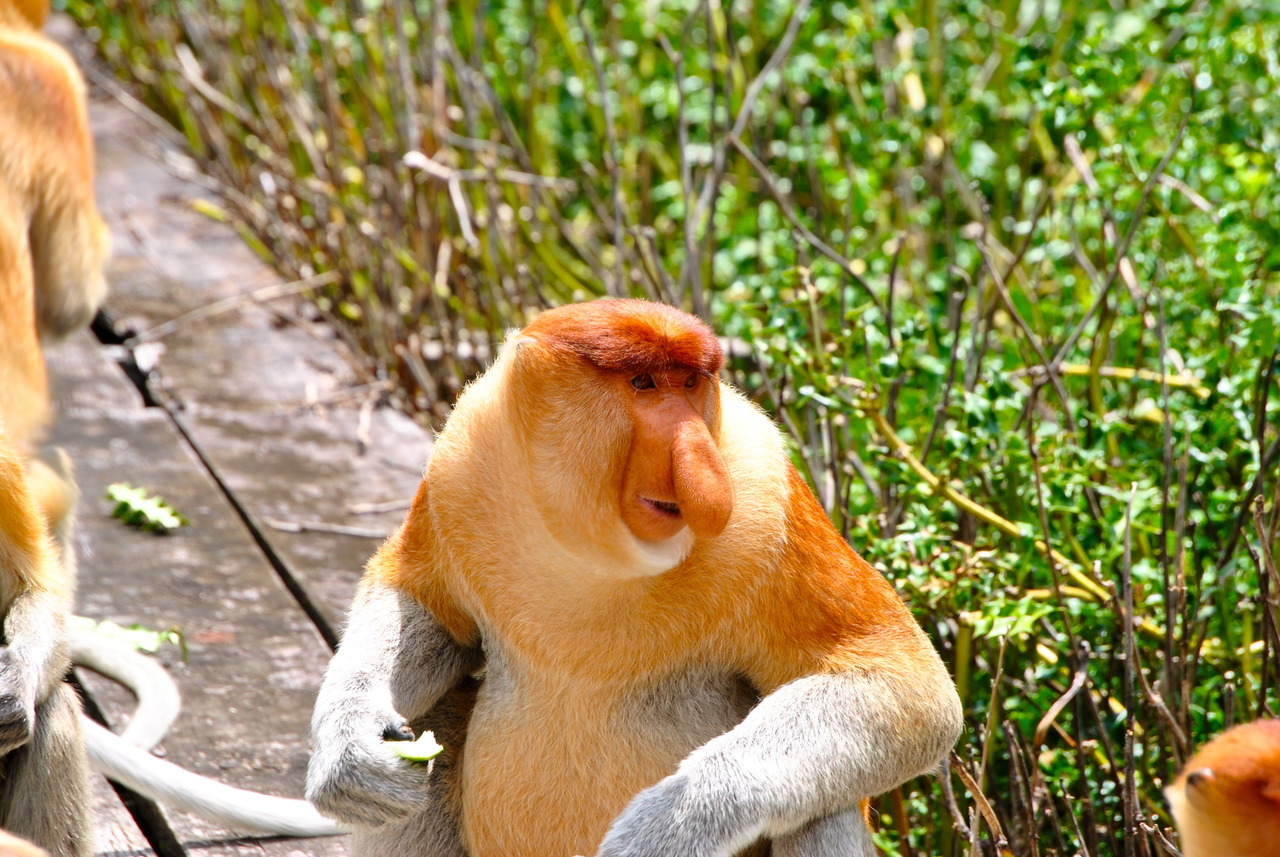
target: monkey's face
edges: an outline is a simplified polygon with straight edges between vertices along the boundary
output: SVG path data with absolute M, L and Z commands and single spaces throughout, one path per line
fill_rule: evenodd
M 1200 750 L 1165 791 L 1182 839 L 1182 849 L 1186 857 L 1197 857 L 1228 853 L 1242 857 L 1254 855 L 1280 855 L 1280 724 L 1275 721 L 1257 721 L 1226 732 Z
M 696 539 L 717 537 L 729 523 L 734 495 L 719 445 L 719 385 L 715 374 L 723 360 L 717 340 L 700 321 L 671 308 L 644 302 L 605 300 L 547 311 L 519 336 L 505 383 L 507 410 L 525 452 L 529 484 L 545 526 L 568 554 L 595 564 L 607 576 L 646 576 L 672 569 L 688 555 Z
M 708 426 L 708 415 L 716 412 L 718 382 L 692 369 L 640 372 L 628 377 L 614 372 L 613 386 L 627 385 L 621 393 L 628 401 L 630 442 L 622 472 L 618 503 L 622 520 L 637 540 L 657 542 L 671 539 L 687 527 L 699 538 L 712 538 L 723 532 L 732 511 L 732 492 L 725 464 Z

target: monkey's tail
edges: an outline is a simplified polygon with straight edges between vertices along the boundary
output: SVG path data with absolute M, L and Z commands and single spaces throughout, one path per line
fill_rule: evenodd
M 169 673 L 155 659 L 141 655 L 131 647 L 96 634 L 73 631 L 70 636 L 70 654 L 74 662 L 104 676 L 129 689 L 138 698 L 133 715 L 120 735 L 121 739 L 144 750 L 152 750 L 164 737 L 181 711 L 181 698 L 177 687 Z
M 193 773 L 150 754 L 87 718 L 83 718 L 88 755 L 93 765 L 110 779 L 161 803 L 191 812 L 208 820 L 233 828 L 245 828 L 265 833 L 301 837 L 329 836 L 347 832 L 332 821 L 322 816 L 306 801 L 266 795 L 236 788 Z
M 72 660 L 130 689 L 139 702 L 125 732 L 118 735 L 86 717 L 82 717 L 87 751 L 92 764 L 110 779 L 152 799 L 229 827 L 287 836 L 308 837 L 336 835 L 347 831 L 322 816 L 306 801 L 266 795 L 233 787 L 193 773 L 148 753 L 165 735 L 180 711 L 180 696 L 171 676 L 159 663 L 127 646 L 95 635 L 79 633 L 71 635 Z

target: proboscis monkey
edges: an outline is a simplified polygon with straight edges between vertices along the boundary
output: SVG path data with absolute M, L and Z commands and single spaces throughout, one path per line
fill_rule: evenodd
M 439 438 L 407 520 L 371 559 L 316 704 L 307 795 L 324 813 L 358 826 L 352 852 L 363 857 L 571 857 L 707 857 L 736 854 L 874 855 L 858 802 L 937 766 L 962 729 L 961 705 L 944 664 L 890 585 L 843 541 L 789 461 L 780 432 L 761 411 L 717 378 L 723 352 L 711 331 L 695 318 L 663 305 L 627 300 L 603 300 L 547 311 L 507 341 L 497 362 L 465 391 Z M 388 743 L 431 728 L 446 751 L 427 768 L 398 759 Z
M 1165 790 L 1180 836 L 1180 847 L 1185 857 L 1280 857 L 1280 720 L 1266 719 L 1234 727 L 1202 747 L 1188 762 L 1177 777 Z

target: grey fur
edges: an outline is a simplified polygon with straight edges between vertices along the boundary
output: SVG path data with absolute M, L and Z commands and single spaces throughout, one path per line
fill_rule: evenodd
M 0 827 L 38 843 L 56 857 L 84 857 L 92 852 L 86 763 L 78 716 L 79 703 L 73 690 L 60 682 L 69 667 L 64 621 L 67 611 L 66 598 L 29 590 L 14 598 L 3 619 L 4 646 L 0 646 Z
M 312 722 L 313 756 L 308 770 L 306 796 L 322 813 L 362 829 L 406 822 L 412 816 L 423 816 L 433 794 L 444 793 L 430 785 L 440 764 L 418 765 L 402 759 L 385 746 L 384 734 L 422 719 L 452 689 L 480 664 L 480 652 L 460 647 L 432 615 L 410 596 L 388 586 L 373 584 L 362 589 L 352 607 L 344 639 L 329 666 L 317 700 Z M 431 823 L 423 820 L 401 829 L 361 838 L 371 843 L 398 838 Z M 417 850 L 384 852 L 372 847 L 362 853 L 412 854 Z
M 328 836 L 345 832 L 343 828 L 322 817 L 305 801 L 261 794 L 235 788 L 198 775 L 151 755 L 92 721 L 85 720 L 85 741 L 92 764 L 110 779 L 164 804 L 194 813 L 206 819 L 230 828 L 301 837 Z
M 0 756 L 31 739 L 35 707 L 53 692 L 70 666 L 63 620 L 68 610 L 64 599 L 44 592 L 25 591 L 14 599 L 4 617 L 4 641 L 7 645 L 0 648 Z
M 612 825 L 597 853 L 599 857 L 656 857 L 677 854 L 687 857 L 727 857 L 763 838 L 787 837 L 814 820 L 851 811 L 860 797 L 881 794 L 909 778 L 932 770 L 958 737 L 962 723 L 958 699 L 939 662 L 935 675 L 890 676 L 883 673 L 849 673 L 802 677 L 766 696 L 739 725 L 692 752 L 672 775 L 637 795 Z M 846 851 L 858 844 L 854 840 L 843 844 Z
M 771 857 L 877 857 L 877 852 L 869 830 L 857 810 L 845 810 L 810 823 L 792 833 L 779 836 L 773 841 Z
M 40 845 L 54 857 L 87 857 L 93 853 L 92 828 L 88 810 L 90 803 L 85 754 L 81 737 L 79 703 L 73 688 L 58 683 L 36 706 L 30 740 L 0 758 L 0 827 Z

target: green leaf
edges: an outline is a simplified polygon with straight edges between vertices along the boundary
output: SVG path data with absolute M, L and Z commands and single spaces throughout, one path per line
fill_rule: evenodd
M 166 643 L 172 644 L 182 650 L 184 659 L 186 651 L 185 639 L 181 631 L 175 628 L 159 631 L 137 624 L 124 627 L 109 620 L 97 621 L 87 617 L 71 616 L 67 622 L 71 630 L 94 634 L 130 647 L 137 650 L 154 654 Z
M 144 489 L 137 488 L 125 483 L 115 483 L 107 487 L 106 497 L 116 503 L 111 515 L 146 531 L 164 533 L 190 523 L 187 519 L 160 497 L 148 495 Z

